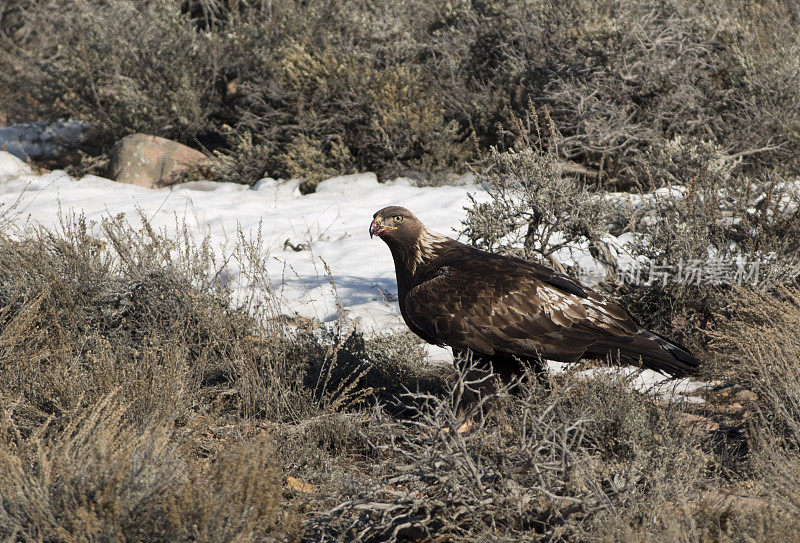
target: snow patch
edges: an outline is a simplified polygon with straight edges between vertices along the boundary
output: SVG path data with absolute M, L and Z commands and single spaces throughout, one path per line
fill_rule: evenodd
M 60 216 L 83 215 L 96 235 L 101 235 L 98 224 L 103 218 L 124 214 L 134 227 L 138 225 L 140 212 L 156 228 L 172 235 L 185 225 L 197 243 L 207 237 L 221 257 L 230 256 L 243 234 L 248 239 L 261 238 L 268 256 L 265 260 L 272 285 L 282 301 L 282 311 L 290 315 L 334 322 L 340 315 L 340 308 L 368 334 L 405 329 L 398 307 L 394 266 L 388 247 L 378 238 L 370 239 L 368 229 L 374 212 L 389 205 L 401 205 L 413 211 L 430 230 L 454 237 L 471 204 L 470 195 L 479 203 L 490 200 L 484 189 L 476 185 L 417 187 L 403 179 L 381 184 L 373 173 L 336 177 L 320 183 L 315 193 L 301 197 L 298 180 L 261 179 L 252 188 L 237 184 L 205 181 L 151 190 L 90 175 L 78 181 L 60 170 L 36 177 L 24 163 L 7 153 L 0 152 L 0 209 L 4 211 L 4 219 L 21 229 L 33 222 L 57 228 Z M 233 262 L 217 277 L 232 290 L 235 300 L 242 300 L 262 286 L 250 284 Z M 643 371 L 636 379 L 644 387 L 657 386 L 659 377 L 674 394 L 682 395 L 695 384 L 687 380 L 669 381 L 654 372 Z M 591 258 L 587 246 L 578 246 L 558 255 L 569 265 L 588 265 Z M 451 350 L 427 346 L 433 363 L 451 362 Z M 619 258 L 625 258 L 624 244 L 633 234 L 607 239 Z
M 5 182 L 11 180 L 15 180 L 22 176 L 29 176 L 33 174 L 31 168 L 24 162 L 12 154 L 6 151 L 0 151 L 0 182 Z

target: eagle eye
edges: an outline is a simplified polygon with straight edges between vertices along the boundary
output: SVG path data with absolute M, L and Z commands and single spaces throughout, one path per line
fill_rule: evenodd
M 403 217 L 402 215 L 398 215 L 394 217 L 394 221 L 398 223 L 402 222 L 403 221 Z

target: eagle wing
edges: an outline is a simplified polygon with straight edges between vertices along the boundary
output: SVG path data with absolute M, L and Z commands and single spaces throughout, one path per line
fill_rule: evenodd
M 639 327 L 620 306 L 573 282 L 569 278 L 546 268 L 522 264 L 516 260 L 476 259 L 465 265 L 442 266 L 434 276 L 411 289 L 404 300 L 406 316 L 409 321 L 437 343 L 485 354 L 501 352 L 523 357 L 538 357 L 564 361 L 574 361 L 592 349 L 593 345 L 607 343 L 612 337 L 614 342 L 632 341 Z

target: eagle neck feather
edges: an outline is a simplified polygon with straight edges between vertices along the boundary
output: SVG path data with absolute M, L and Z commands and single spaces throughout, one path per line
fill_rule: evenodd
M 413 276 L 416 272 L 418 267 L 436 258 L 441 247 L 447 242 L 449 238 L 429 231 L 423 227 L 417 239 L 406 258 L 406 267 Z
M 414 286 L 415 276 L 422 265 L 436 258 L 443 245 L 452 240 L 448 238 L 429 231 L 423 227 L 415 241 L 404 244 L 390 244 L 389 246 L 394 260 L 399 293 L 402 297 L 404 293 Z

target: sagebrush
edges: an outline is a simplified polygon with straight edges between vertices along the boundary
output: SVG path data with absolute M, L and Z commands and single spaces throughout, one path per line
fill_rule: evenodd
M 758 407 L 735 435 L 715 424 L 714 404 L 681 403 L 635 391 L 623 372 L 584 374 L 579 369 L 551 376 L 546 387 L 533 378 L 477 396 L 465 391 L 483 378 L 466 359 L 454 369 L 430 363 L 411 335 L 366 337 L 344 318 L 332 328 L 282 315 L 268 283 L 262 260 L 268 257 L 256 241 L 244 242 L 233 254 L 258 294 L 235 305 L 218 277 L 232 259 L 221 259 L 204 243 L 152 230 L 143 219 L 117 217 L 98 224 L 67 218 L 59 230 L 12 230 L 0 239 L 0 403 L 0 457 L 5 468 L 0 476 L 0 533 L 5 540 L 135 539 L 140 541 L 387 540 L 440 536 L 452 540 L 572 540 L 576 539 L 766 541 L 791 540 L 797 528 L 797 481 L 792 453 L 798 421 L 791 388 L 796 325 L 796 292 L 765 301 L 741 294 L 746 313 L 727 312 L 717 346 L 737 359 L 728 374 L 754 391 Z M 751 312 L 757 328 L 742 334 Z
M 715 146 L 746 175 L 793 175 L 799 170 L 800 82 L 794 59 L 800 46 L 796 5 L 774 1 L 756 4 L 744 0 L 588 1 L 463 0 L 436 6 L 422 0 L 374 1 L 156 0 L 71 0 L 67 2 L 13 0 L 0 7 L 0 79 L 6 92 L 4 108 L 13 121 L 68 116 L 91 122 L 96 130 L 89 144 L 94 154 L 106 152 L 114 141 L 135 130 L 176 139 L 224 156 L 216 176 L 250 184 L 262 176 L 306 178 L 305 191 L 323 177 L 356 171 L 375 170 L 381 177 L 404 175 L 426 182 L 440 182 L 495 146 L 505 150 L 519 147 L 521 136 L 514 120 L 547 106 L 559 131 L 558 152 L 567 159 L 600 173 L 605 183 L 626 187 L 664 182 L 664 175 L 651 172 L 651 159 L 666 153 L 677 137 L 688 147 Z

